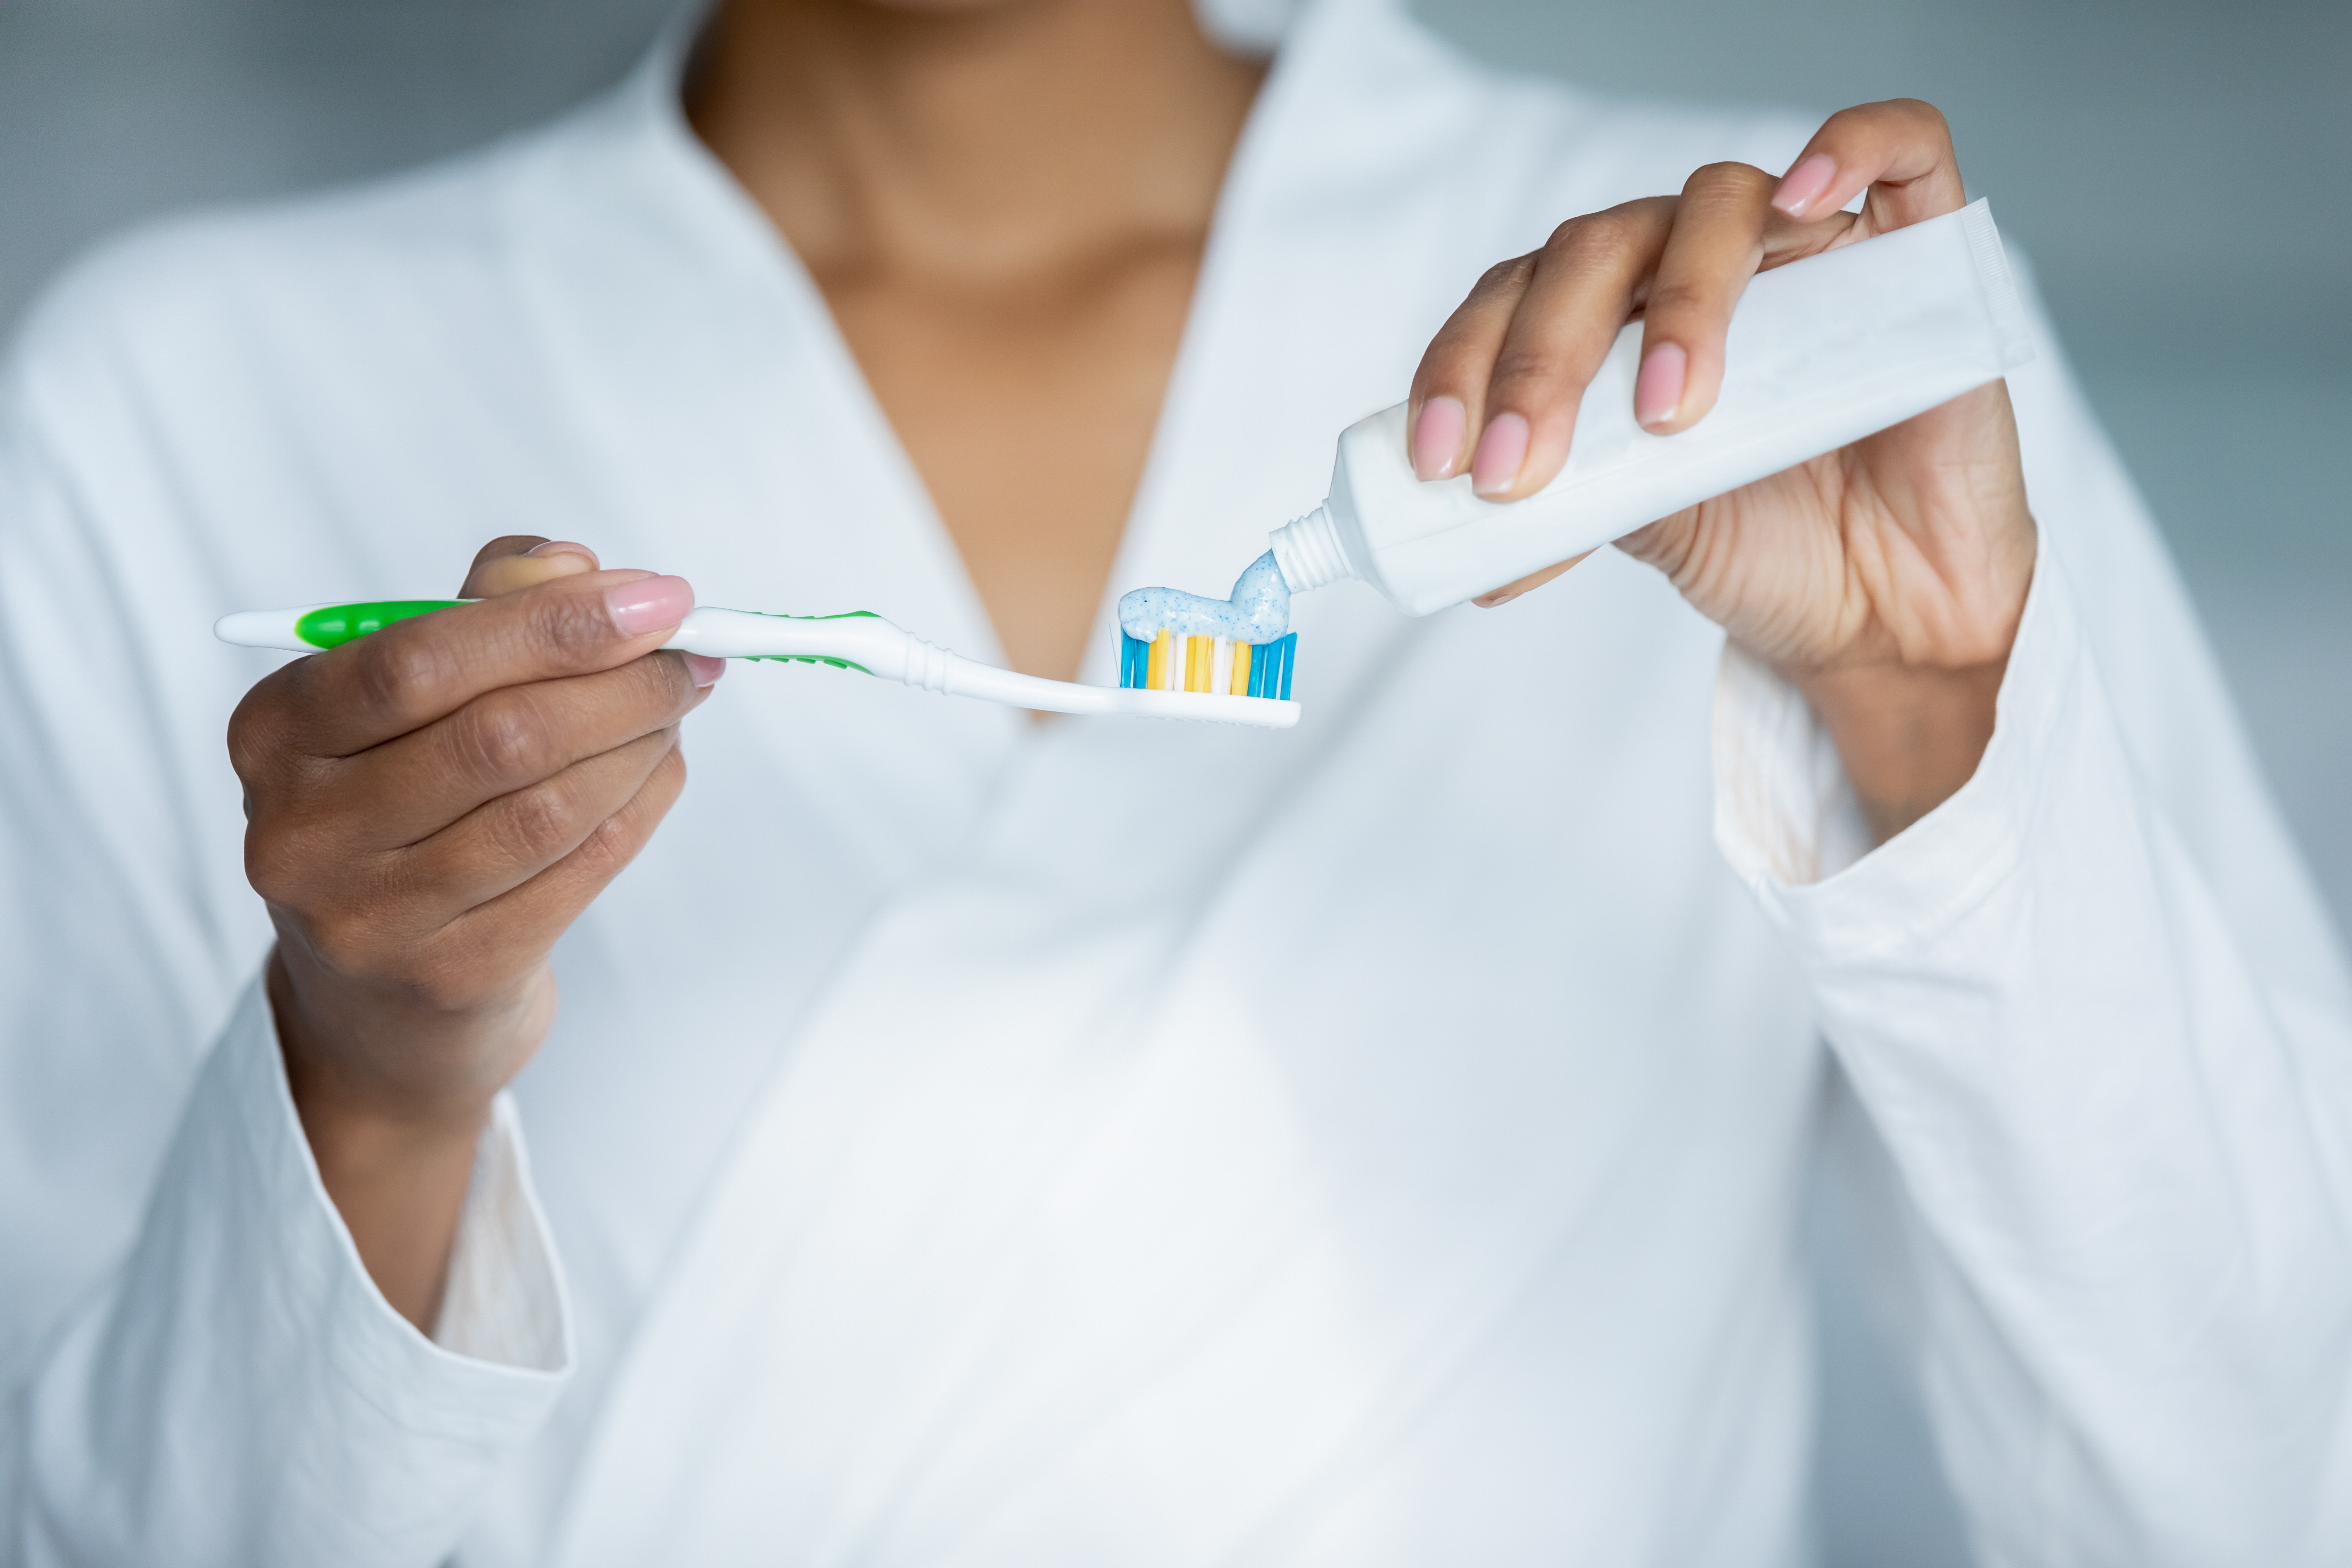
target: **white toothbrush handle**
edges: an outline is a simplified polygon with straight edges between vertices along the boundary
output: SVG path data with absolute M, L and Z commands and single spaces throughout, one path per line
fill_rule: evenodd
M 1117 715 L 1234 723 L 1284 730 L 1297 724 L 1299 709 L 1293 701 L 1199 692 L 1178 692 L 1098 687 L 1028 676 L 971 659 L 929 643 L 878 616 L 868 615 L 803 619 L 704 606 L 692 611 L 667 647 L 713 657 L 782 657 L 828 658 L 850 662 L 872 675 L 925 690 L 1032 710 L 1083 715 Z
M 1028 676 L 972 660 L 929 643 L 876 616 L 801 619 L 704 606 L 693 610 L 667 647 L 714 657 L 779 657 L 827 658 L 850 661 L 871 674 L 924 690 L 1049 711 L 1098 715 L 1120 710 L 1117 689 L 1092 687 Z

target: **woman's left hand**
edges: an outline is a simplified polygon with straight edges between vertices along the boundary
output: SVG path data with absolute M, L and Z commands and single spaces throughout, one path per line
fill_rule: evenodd
M 1618 542 L 1618 548 L 1663 570 L 1692 604 L 1801 690 L 1834 740 L 1874 829 L 1883 840 L 1940 803 L 1971 775 L 1993 729 L 1993 706 L 2032 571 L 2037 534 L 2025 498 L 2015 424 L 2004 384 L 1994 383 L 1859 442 L 1654 522 Z M 1538 490 L 1561 469 L 1582 393 L 1625 321 L 1638 312 L 1645 322 L 1634 414 L 1646 429 L 1667 435 L 1696 425 L 1717 400 L 1731 311 L 1754 273 L 1958 209 L 1966 198 L 1944 118 L 1925 102 L 1893 100 L 1832 116 L 1782 178 L 1738 163 L 1699 169 L 1677 197 L 1649 198 L 1562 224 L 1542 249 L 1491 269 L 1433 341 L 1413 380 L 1410 428 L 1413 466 L 1425 480 L 1469 470 L 1478 494 L 1507 501 Z M 1481 598 L 1500 605 L 1566 571 L 1568 561 Z M 1866 190 L 1859 215 L 1841 209 Z

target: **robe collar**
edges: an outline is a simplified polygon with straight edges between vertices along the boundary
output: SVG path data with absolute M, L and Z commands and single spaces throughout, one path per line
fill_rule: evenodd
M 698 386 L 769 384 L 774 397 L 749 400 L 774 420 L 810 400 L 830 409 L 826 458 L 855 479 L 856 516 L 824 521 L 857 534 L 812 552 L 807 518 L 783 528 L 734 530 L 693 578 L 709 601 L 797 612 L 873 607 L 930 640 L 1001 662 L 994 629 L 926 489 L 839 332 L 813 279 L 766 216 L 686 123 L 679 90 L 700 17 L 688 15 L 666 30 L 629 78 L 561 139 L 574 177 L 556 182 L 557 223 L 537 226 L 549 247 L 543 293 L 563 295 L 635 361 L 619 380 L 663 389 L 662 408 L 632 408 L 627 439 L 657 445 L 666 422 L 680 440 L 745 417 L 743 408 L 695 407 Z M 1367 251 L 1388 238 L 1345 205 L 1370 172 L 1399 166 L 1381 79 L 1427 69 L 1431 45 L 1396 0 L 1266 0 L 1259 20 L 1287 13 L 1287 30 L 1230 164 L 1155 434 L 1078 677 L 1098 684 L 1117 683 L 1117 595 L 1148 582 L 1222 593 L 1275 528 L 1321 500 L 1337 430 L 1402 392 L 1412 366 L 1379 322 L 1350 333 L 1345 315 L 1378 308 L 1362 288 Z M 637 254 L 583 282 L 568 258 L 578 245 Z M 677 561 L 676 538 L 629 540 L 651 560 Z M 776 362 L 731 377 L 697 373 L 764 354 Z M 797 475 L 769 476 L 779 520 Z M 1328 358 L 1336 342 L 1364 362 L 1335 374 Z M 775 437 L 747 428 L 737 450 L 777 447 Z M 662 516 L 661 497 L 646 496 L 635 512 Z M 1358 384 L 1337 402 L 1316 392 Z

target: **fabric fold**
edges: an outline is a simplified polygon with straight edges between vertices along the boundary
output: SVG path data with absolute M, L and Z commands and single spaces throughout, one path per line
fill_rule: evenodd
M 526 1355 L 543 1364 L 502 1364 L 437 1346 L 400 1317 L 374 1287 L 319 1178 L 290 1099 L 262 984 L 255 980 L 199 1078 L 132 1252 L 117 1277 L 72 1320 L 40 1375 L 22 1394 L 28 1491 L 45 1501 L 18 1521 L 25 1563 L 344 1563 L 422 1568 L 447 1555 L 507 1457 L 532 1438 L 564 1386 L 568 1362 L 553 1258 L 538 1226 L 510 1108 L 495 1118 L 478 1166 L 491 1190 L 469 1197 L 467 1234 L 460 1243 L 468 1301 L 512 1297 L 541 1337 L 498 1330 L 469 1314 L 458 1342 Z
M 2328 1045 L 2286 1028 L 2201 870 L 2141 776 L 2082 626 L 2066 565 L 2047 536 L 2000 694 L 1997 730 L 1972 779 L 1935 811 L 1833 876 L 1798 879 L 1821 856 L 1818 735 L 1748 671 L 1727 676 L 1718 720 L 1718 825 L 1724 850 L 1787 939 L 1813 994 L 1822 1029 L 1886 1146 L 1908 1201 L 1924 1311 L 1923 1378 L 1956 1482 L 1996 1561 L 2306 1562 L 2300 1524 L 2352 1481 L 2342 1389 L 2352 1363 L 2340 1308 L 2352 1279 L 2329 1119 L 2313 1114 Z M 2284 1461 L 2280 1430 L 2336 1433 Z M 2258 1361 L 2216 1351 L 2262 1345 Z

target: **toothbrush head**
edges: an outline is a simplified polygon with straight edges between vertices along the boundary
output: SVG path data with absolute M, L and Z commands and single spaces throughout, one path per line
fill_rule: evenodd
M 1176 634 L 1164 627 L 1148 641 L 1122 632 L 1121 687 L 1125 689 L 1288 701 L 1297 634 L 1292 632 L 1270 642 L 1257 645 L 1211 636 Z

